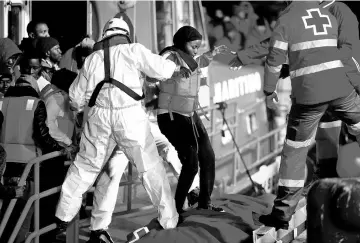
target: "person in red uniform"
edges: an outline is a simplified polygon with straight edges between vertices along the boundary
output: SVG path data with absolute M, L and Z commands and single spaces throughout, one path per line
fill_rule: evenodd
M 358 28 L 359 24 L 356 16 L 346 4 L 336 1 L 322 1 L 320 5 L 322 8 L 326 9 L 336 18 L 338 25 L 338 47 L 343 56 L 342 62 L 347 69 L 346 73 L 351 83 L 354 87 L 356 92 L 359 94 L 360 77 L 359 70 L 359 30 Z M 317 157 L 316 172 L 314 176 L 314 180 L 321 178 L 337 177 L 336 165 L 338 159 L 339 139 L 341 128 L 341 121 L 329 112 L 327 112 L 321 119 L 316 136 Z M 254 45 L 244 50 L 238 52 L 236 57 L 230 63 L 231 69 L 238 69 L 245 65 L 252 64 L 254 59 L 259 59 L 267 56 L 269 49 L 269 44 L 270 38 L 263 40 L 259 45 Z M 280 77 L 285 77 L 289 76 L 288 65 L 284 65 L 281 71 Z
M 270 215 L 264 215 L 259 218 L 260 222 L 268 226 L 285 229 L 289 227 L 289 222 L 302 195 L 304 184 L 304 167 L 308 149 L 315 137 L 316 131 L 321 118 L 329 110 L 347 124 L 349 132 L 357 137 L 359 142 L 360 119 L 359 98 L 345 73 L 345 69 L 342 63 L 342 54 L 337 47 L 338 27 L 336 19 L 326 10 L 320 7 L 317 1 L 298 2 L 294 1 L 285 9 L 277 22 L 270 41 L 269 53 L 266 61 L 264 81 L 264 92 L 267 97 L 269 108 L 275 108 L 273 101 L 278 99 L 275 91 L 280 72 L 283 64 L 289 62 L 290 75 L 292 87 L 292 103 L 287 126 L 287 133 L 283 149 L 278 183 L 279 187 L 272 211 Z

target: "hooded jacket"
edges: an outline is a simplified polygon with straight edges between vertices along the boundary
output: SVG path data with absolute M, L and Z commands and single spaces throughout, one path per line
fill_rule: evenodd
M 14 55 L 18 54 L 22 54 L 21 50 L 18 47 L 11 39 L 7 38 L 0 38 L 0 72 L 4 71 L 4 69 L 7 69 L 6 64 L 8 59 Z M 20 75 L 19 69 L 17 68 L 14 69 L 15 74 L 15 78 L 18 78 Z
M 0 63 L 2 64 L 6 64 L 7 60 L 12 56 L 17 54 L 21 54 L 22 53 L 18 47 L 11 39 L 7 38 L 0 38 Z

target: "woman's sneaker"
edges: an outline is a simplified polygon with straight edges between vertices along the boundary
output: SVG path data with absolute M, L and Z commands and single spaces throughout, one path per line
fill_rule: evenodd
M 197 209 L 206 209 L 211 210 L 217 212 L 225 212 L 225 210 L 220 207 L 216 206 L 212 204 L 208 204 L 208 206 L 206 207 L 202 207 L 198 206 Z
M 187 198 L 188 202 L 188 206 L 191 207 L 195 205 L 197 202 L 198 204 L 199 194 L 200 190 L 199 187 L 196 187 L 196 188 L 192 190 L 192 191 L 188 193 Z
M 90 238 L 87 242 L 88 243 L 114 243 L 114 242 L 108 232 L 104 230 L 97 230 L 95 231 L 91 231 Z

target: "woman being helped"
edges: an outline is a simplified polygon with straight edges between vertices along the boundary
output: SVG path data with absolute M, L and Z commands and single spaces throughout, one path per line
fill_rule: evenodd
M 166 58 L 173 61 L 177 64 L 190 69 L 191 73 L 189 77 L 173 77 L 159 84 L 160 93 L 159 94 L 157 119 L 160 130 L 177 150 L 182 166 L 175 195 L 176 206 L 178 213 L 182 213 L 184 204 L 187 194 L 198 171 L 198 160 L 200 171 L 200 191 L 198 205 L 198 209 L 210 209 L 216 211 L 223 211 L 222 209 L 211 204 L 211 196 L 214 184 L 215 176 L 215 156 L 207 132 L 196 111 L 199 105 L 198 98 L 198 93 L 200 86 L 201 72 L 200 68 L 207 67 L 215 55 L 229 52 L 226 46 L 220 46 L 195 58 L 202 41 L 202 35 L 194 28 L 190 26 L 183 26 L 175 34 L 173 38 L 174 45 L 166 48 L 159 53 Z

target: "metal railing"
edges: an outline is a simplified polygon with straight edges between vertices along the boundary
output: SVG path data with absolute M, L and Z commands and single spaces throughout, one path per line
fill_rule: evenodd
M 41 156 L 30 161 L 26 166 L 19 182 L 19 186 L 25 185 L 25 181 L 29 174 L 32 166 L 34 165 L 34 181 L 35 185 L 34 194 L 30 196 L 10 237 L 9 243 L 14 241 L 25 218 L 30 209 L 34 205 L 34 230 L 27 238 L 25 242 L 30 243 L 35 237 L 35 243 L 39 243 L 39 236 L 56 228 L 56 223 L 52 224 L 40 229 L 39 218 L 40 211 L 39 204 L 40 199 L 56 193 L 60 191 L 60 185 L 40 193 L 40 173 L 39 168 L 41 163 L 50 159 L 61 156 L 63 154 L 57 151 Z M 256 159 L 248 169 L 252 170 L 266 161 L 275 157 L 281 152 L 282 148 L 279 144 L 278 137 L 279 132 L 286 126 L 284 125 L 240 147 L 241 153 L 250 148 L 256 146 Z M 127 195 L 126 210 L 113 214 L 116 215 L 122 215 L 152 209 L 154 205 L 149 205 L 133 209 L 132 206 L 132 185 L 140 184 L 140 180 L 133 180 L 133 165 L 129 162 L 128 169 L 127 181 L 120 182 L 119 186 L 126 186 Z M 240 159 L 236 149 L 233 149 L 223 155 L 222 158 L 226 156 L 234 155 L 234 168 L 231 185 L 223 185 L 224 193 L 237 193 L 237 188 L 244 185 L 243 181 L 238 181 L 239 176 L 245 172 L 245 170 L 240 170 L 238 165 Z M 66 235 L 66 242 L 71 243 L 78 243 L 79 239 L 79 226 L 83 227 L 89 225 L 89 220 L 79 220 L 79 214 L 69 224 Z M 263 103 L 264 99 L 256 100 L 258 101 L 243 109 L 237 109 L 237 113 L 226 119 L 236 118 L 235 122 L 229 127 L 237 133 L 239 125 L 239 115 L 248 111 Z M 212 137 L 221 132 L 216 130 L 215 112 L 219 112 L 216 105 L 204 109 L 204 112 L 210 112 L 211 116 L 211 121 L 210 126 L 211 130 L 209 135 Z M 0 236 L 1 236 L 18 199 L 12 199 L 0 224 Z M 276 148 L 269 153 L 261 157 L 261 142 L 272 139 Z M 228 104 L 236 103 L 236 101 L 229 101 Z
M 56 193 L 60 191 L 60 186 L 52 188 L 40 193 L 40 163 L 47 161 L 52 158 L 58 157 L 62 155 L 62 153 L 58 151 L 49 153 L 36 158 L 28 162 L 20 179 L 18 186 L 24 186 L 31 169 L 34 165 L 34 194 L 29 197 L 21 214 L 19 219 L 16 224 L 8 241 L 8 243 L 13 243 L 28 213 L 32 206 L 34 206 L 34 212 L 33 216 L 34 224 L 34 232 L 30 234 L 27 238 L 25 242 L 28 243 L 35 238 L 35 243 L 39 243 L 39 236 L 52 230 L 56 228 L 55 223 L 41 229 L 39 229 L 40 225 L 39 214 L 40 216 L 40 199 L 51 195 Z M 18 199 L 12 199 L 9 204 L 0 225 L 0 236 L 2 235 L 13 210 Z
M 243 146 L 240 149 L 241 154 L 249 148 L 256 146 L 256 160 L 252 161 L 251 165 L 247 169 L 250 171 L 260 166 L 269 160 L 278 156 L 281 152 L 283 147 L 278 138 L 279 133 L 286 127 L 286 123 L 284 125 L 270 132 L 263 136 L 258 138 Z M 238 153 L 235 148 L 230 154 L 235 154 L 234 165 L 233 175 L 231 185 L 223 185 L 224 191 L 228 194 L 232 194 L 237 193 L 246 187 L 251 183 L 248 177 L 243 178 L 250 182 L 246 184 L 244 180 L 238 181 L 239 176 L 246 173 L 246 169 L 240 170 L 238 166 L 240 159 Z M 260 147 L 262 142 L 266 141 L 272 139 L 275 146 L 275 148 L 268 153 L 261 157 Z

